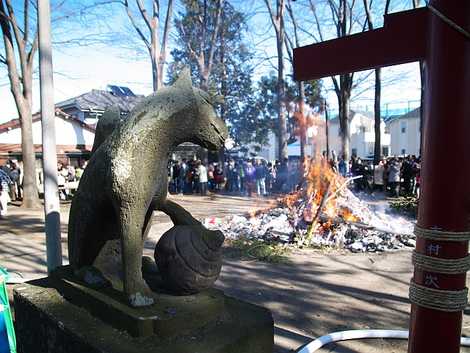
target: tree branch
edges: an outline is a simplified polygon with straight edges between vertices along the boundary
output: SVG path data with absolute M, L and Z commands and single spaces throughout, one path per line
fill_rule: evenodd
M 173 10 L 173 0 L 169 0 L 168 3 L 167 11 L 165 21 L 162 44 L 160 53 L 161 53 L 159 61 L 164 62 L 166 58 L 166 50 L 169 34 L 169 33 L 171 26 L 171 21 Z
M 25 62 L 26 62 L 25 53 L 25 43 L 20 30 L 17 23 L 16 18 L 13 7 L 11 3 L 11 0 L 5 0 L 8 11 L 10 22 L 12 26 L 15 37 L 16 43 L 18 47 L 19 57 L 20 55 L 20 60 L 22 67 Z
M 367 21 L 369 30 L 373 30 L 373 24 L 372 17 L 369 5 L 368 0 L 363 0 L 364 7 L 366 15 L 366 19 Z
M 279 2 L 278 0 L 277 16 L 278 20 L 282 20 L 283 18 L 285 6 L 285 0 L 280 0 Z
M 332 11 L 333 21 L 337 23 L 339 22 L 339 10 L 336 6 L 335 2 L 331 0 L 328 0 L 328 3 L 330 7 L 331 13 Z M 336 17 L 336 21 L 335 19 Z
M 150 31 L 152 30 L 152 27 L 151 20 L 148 15 L 147 11 L 143 3 L 142 4 L 142 0 L 136 0 L 136 3 L 143 19 L 147 26 Z
M 32 68 L 32 66 L 34 59 L 35 52 L 37 51 L 39 43 L 38 40 L 38 35 L 39 35 L 38 31 L 37 31 L 34 38 L 31 48 L 27 56 L 27 63 L 30 68 Z
M 203 10 L 202 8 L 203 13 L 202 14 L 202 18 L 200 14 L 199 16 L 201 25 L 201 47 L 200 52 L 203 52 L 204 50 L 204 43 L 206 43 L 206 39 L 207 19 L 207 0 L 204 0 L 203 5 Z
M 384 12 L 386 13 L 384 14 L 388 14 L 389 13 L 389 9 L 391 1 L 392 0 L 386 0 L 385 8 Z
M 129 7 L 129 5 L 128 0 L 124 0 L 124 2 L 123 4 L 126 9 L 126 12 L 130 20 L 132 25 L 146 46 L 149 51 L 151 50 L 151 47 L 149 42 L 143 33 L 138 26 L 135 20 Z
M 29 0 L 24 0 L 24 42 L 26 43 L 28 42 L 29 32 Z
M 293 57 L 292 53 L 293 49 L 293 44 L 291 39 L 287 34 L 284 36 L 285 42 L 285 44 L 290 63 L 293 64 Z
M 198 60 L 198 56 L 195 51 L 192 47 L 190 41 L 188 41 L 190 40 L 186 41 L 187 48 L 190 54 L 193 58 L 194 60 Z M 180 21 L 179 24 L 179 29 L 183 35 L 183 37 L 186 37 L 186 32 L 185 32 L 183 24 Z
M 160 5 L 159 0 L 153 0 L 153 17 L 155 18 L 159 18 L 160 16 Z
M 315 5 L 314 5 L 312 0 L 309 1 L 310 8 L 314 16 L 315 22 L 319 36 L 321 41 L 324 41 L 324 39 L 321 28 Z
M 337 80 L 335 76 L 331 76 L 332 81 L 334 86 L 335 92 L 339 98 L 339 96 L 341 91 Z
M 2 30 L 3 37 L 5 50 L 5 56 L 4 58 L 6 62 L 11 91 L 17 104 L 17 107 L 23 106 L 24 98 L 21 93 L 21 82 L 18 73 L 15 56 L 14 49 L 13 41 L 13 37 L 11 32 L 10 23 L 7 18 L 4 5 L 3 0 L 0 0 L 0 14 L 3 16 L 0 16 L 0 26 Z
M 264 0 L 265 3 L 268 9 L 268 11 L 270 15 L 272 22 L 273 20 L 273 26 L 274 24 L 274 18 L 275 18 L 273 10 L 269 1 L 271 0 Z
M 212 66 L 213 59 L 215 51 L 215 41 L 217 37 L 219 31 L 221 14 L 222 13 L 222 9 L 224 5 L 224 0 L 219 0 L 217 3 L 216 16 L 214 28 L 210 41 L 210 46 L 208 59 L 207 70 L 210 73 Z
M 286 8 L 292 23 L 294 32 L 294 33 L 295 44 L 298 48 L 300 45 L 298 34 L 298 27 L 296 19 L 295 19 L 293 11 L 292 12 L 291 1 L 289 0 L 288 1 L 287 5 L 286 3 Z
M 354 22 L 352 16 L 353 18 L 353 10 L 355 5 L 355 1 L 357 0 L 352 0 L 351 5 L 345 0 L 347 2 L 349 13 L 349 24 L 348 35 L 350 35 L 352 33 L 353 27 Z

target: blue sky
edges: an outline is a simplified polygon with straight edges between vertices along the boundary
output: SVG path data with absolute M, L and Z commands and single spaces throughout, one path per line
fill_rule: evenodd
M 115 45 L 111 42 L 99 45 L 70 47 L 65 48 L 55 47 L 53 60 L 54 70 L 55 101 L 58 102 L 94 89 L 104 89 L 108 83 L 130 87 L 136 94 L 151 94 L 151 75 L 150 66 L 145 56 L 135 50 Z M 255 60 L 255 78 L 274 72 L 273 61 L 275 54 L 274 32 L 270 26 L 270 21 L 262 1 L 233 1 L 236 7 L 253 14 L 249 17 L 247 39 L 256 51 Z M 389 104 L 389 107 L 404 107 L 418 104 L 420 93 L 418 63 L 414 63 L 384 69 L 383 105 Z M 101 21 L 92 25 L 87 21 L 68 23 L 56 28 L 55 37 L 70 36 L 76 38 L 110 30 L 131 34 L 131 38 L 135 38 L 132 31 L 126 32 L 129 27 L 128 19 L 122 9 L 114 8 L 106 11 L 107 22 Z M 16 108 L 8 85 L 5 68 L 0 67 L 0 122 L 17 117 Z M 373 97 L 374 93 L 372 80 L 367 80 L 353 94 L 352 107 L 373 109 Z M 324 82 L 324 92 L 332 109 L 337 106 L 336 96 L 332 91 L 331 81 L 328 77 Z M 37 80 L 35 80 L 33 95 L 33 111 L 39 110 L 39 93 Z M 302 44 L 312 43 L 312 39 L 305 36 Z M 286 72 L 291 73 L 291 66 L 286 63 Z M 4 47 L 0 45 L 0 51 Z M 180 10 L 177 5 L 176 11 Z

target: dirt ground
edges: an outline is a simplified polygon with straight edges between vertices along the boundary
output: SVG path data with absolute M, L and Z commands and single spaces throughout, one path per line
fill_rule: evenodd
M 408 285 L 412 274 L 412 267 L 410 261 L 411 251 L 404 251 L 382 254 L 352 254 L 348 252 L 323 252 L 312 250 L 297 250 L 289 255 L 289 262 L 282 264 L 269 264 L 251 260 L 246 262 L 235 258 L 226 258 L 221 276 L 216 285 L 231 296 L 263 306 L 271 310 L 275 321 L 275 353 L 291 352 L 312 339 L 328 333 L 342 330 L 375 328 L 384 329 L 407 329 L 409 317 Z M 43 233 L 43 210 L 27 211 L 17 207 L 11 207 L 9 217 L 0 220 L 0 265 L 29 278 L 45 276 L 45 241 Z M 214 215 L 240 214 L 269 206 L 269 200 L 222 196 L 211 197 L 185 196 L 172 196 L 174 200 L 186 208 L 198 218 Z M 323 348 L 320 352 L 356 353 L 406 352 L 406 341 L 386 340 L 363 340 L 338 343 Z M 145 252 L 150 255 L 160 235 L 172 225 L 168 217 L 156 212 Z M 63 204 L 61 210 L 64 261 L 67 261 L 66 244 L 66 233 L 69 205 Z M 470 310 L 464 313 L 463 334 L 470 335 Z M 470 352 L 466 347 L 461 352 Z

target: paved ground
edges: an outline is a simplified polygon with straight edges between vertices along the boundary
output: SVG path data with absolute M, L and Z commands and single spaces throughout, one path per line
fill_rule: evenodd
M 289 352 L 314 338 L 330 332 L 348 329 L 379 328 L 407 329 L 409 316 L 408 285 L 411 276 L 410 251 L 403 251 L 379 255 L 373 254 L 329 253 L 307 250 L 291 253 L 289 263 L 277 265 L 227 258 L 217 285 L 229 295 L 269 308 L 273 312 L 276 328 L 276 353 Z M 45 272 L 44 241 L 41 210 L 28 212 L 19 208 L 12 207 L 8 219 L 0 220 L 0 265 L 29 277 L 43 276 Z M 265 199 L 251 199 L 240 197 L 223 197 L 205 198 L 186 196 L 173 198 L 197 217 L 242 213 L 269 206 L 270 201 Z M 406 342 L 389 340 L 365 340 L 331 345 L 319 351 L 350 353 L 406 352 Z M 150 254 L 160 234 L 171 226 L 170 220 L 164 215 L 156 213 L 149 241 L 146 245 L 146 252 Z M 68 205 L 62 205 L 62 212 L 64 256 L 66 261 L 66 229 Z M 464 317 L 464 334 L 470 335 L 470 310 Z M 470 352 L 469 348 L 461 352 Z

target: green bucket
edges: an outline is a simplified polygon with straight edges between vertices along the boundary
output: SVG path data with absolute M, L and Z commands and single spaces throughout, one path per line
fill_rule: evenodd
M 14 329 L 8 296 L 6 287 L 6 283 L 8 278 L 8 273 L 5 269 L 0 267 L 0 353 L 16 353 L 16 341 Z

